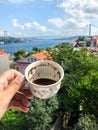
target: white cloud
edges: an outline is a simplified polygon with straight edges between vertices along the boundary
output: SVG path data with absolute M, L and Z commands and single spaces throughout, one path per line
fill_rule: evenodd
M 28 29 L 32 28 L 32 24 L 29 22 L 27 23 L 25 23 L 24 26 Z
M 89 24 L 92 19 L 98 18 L 98 4 L 97 0 L 89 1 L 91 0 L 85 0 L 87 1 L 83 0 L 82 1 L 76 0 L 62 0 L 62 2 L 57 6 L 60 8 L 64 9 L 65 15 L 65 17 L 61 18 L 57 17 L 58 18 L 52 18 L 48 19 L 48 23 L 49 22 L 53 24 L 59 28 L 67 27 L 68 28 L 79 28 L 77 29 L 84 27 Z M 67 14 L 68 17 L 66 17 Z
M 88 21 L 82 20 L 82 22 L 78 22 L 77 20 L 73 18 L 70 18 L 66 20 L 66 26 L 70 27 L 71 28 L 80 28 L 80 29 L 84 27 L 89 24 L 90 24 Z
M 12 22 L 13 26 L 17 28 L 19 28 L 23 30 L 28 29 L 32 29 L 32 28 L 36 30 L 41 30 L 39 31 L 45 32 L 47 29 L 48 28 L 44 26 L 39 24 L 39 23 L 35 21 L 31 22 L 23 23 L 25 24 L 20 24 L 18 21 L 18 19 L 13 19 Z
M 48 36 L 49 32 L 51 34 L 58 34 L 65 33 L 65 35 L 67 34 L 71 35 L 69 34 L 79 35 L 88 33 L 88 29 L 89 29 L 87 25 L 91 23 L 94 24 L 91 22 L 95 20 L 98 21 L 95 19 L 98 19 L 98 0 L 81 0 L 83 1 L 75 0 L 57 0 L 58 3 L 59 1 L 59 6 L 58 4 L 59 9 L 57 10 L 56 11 L 55 16 L 57 16 L 58 17 L 51 17 L 48 19 L 48 23 L 51 24 L 55 25 L 51 27 L 54 27 L 52 28 L 48 28 L 40 23 L 36 21 L 27 22 L 23 23 L 17 19 L 13 19 L 13 21 L 12 22 L 14 27 L 24 30 L 26 33 L 26 31 L 30 32 L 37 31 L 35 32 L 41 34 L 42 31 L 46 36 L 46 31 Z M 6 0 L 14 4 L 15 3 L 31 2 L 33 2 L 36 0 Z M 41 0 L 41 2 L 49 2 L 49 4 L 55 0 Z M 58 16 L 57 15 L 60 10 L 60 9 L 64 11 L 64 15 L 62 12 L 62 14 Z M 96 32 L 98 32 L 94 27 L 92 27 L 92 31 L 95 33 Z M 50 32 L 48 31 L 51 30 Z M 47 26 L 49 26 L 48 24 Z M 54 28 L 55 26 L 55 30 Z
M 0 36 L 4 36 L 4 32 L 6 31 L 0 31 Z M 6 32 L 7 34 L 7 36 L 11 36 L 11 33 L 10 32 Z
M 59 18 L 50 18 L 52 19 L 48 19 L 48 23 L 49 22 L 55 25 L 60 28 L 64 26 L 65 24 L 64 20 L 63 20 Z
M 18 23 L 18 19 L 13 19 L 12 22 L 14 27 L 19 28 L 23 30 L 24 30 L 24 25 L 22 25 Z
M 64 9 L 65 15 L 65 17 L 61 18 L 52 18 L 47 21 L 50 22 L 55 25 L 63 29 L 64 27 L 66 31 L 64 32 L 69 32 L 71 35 L 71 32 L 79 34 L 79 33 L 83 34 L 87 34 L 89 29 L 87 25 L 91 23 L 93 24 L 92 21 L 96 21 L 98 18 L 98 0 L 92 0 L 94 1 L 88 0 L 83 0 L 81 1 L 77 0 L 61 0 L 63 1 L 56 6 L 63 9 Z M 96 32 L 96 29 L 92 27 L 92 33 L 98 32 L 97 30 Z
M 17 32 L 17 34 L 15 35 L 21 36 L 24 34 L 21 32 Z
M 97 0 L 92 0 L 94 1 L 88 0 L 81 0 L 83 1 L 76 0 L 72 1 L 74 0 L 63 0 L 63 2 L 62 3 L 58 5 L 58 7 L 62 8 L 66 11 L 64 12 L 70 14 L 70 15 L 78 20 L 81 19 L 88 19 L 98 17 L 98 4 Z
M 46 27 L 39 24 L 38 22 L 34 21 L 33 22 L 34 29 L 35 28 L 38 30 L 40 30 L 44 32 L 48 29 Z

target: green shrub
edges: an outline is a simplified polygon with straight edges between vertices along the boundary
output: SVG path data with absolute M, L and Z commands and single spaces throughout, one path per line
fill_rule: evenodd
M 86 116 L 81 116 L 78 121 L 73 130 L 98 130 L 98 126 L 95 120 L 94 116 L 84 115 Z
M 1 119 L 0 124 L 0 130 L 14 130 L 12 129 L 17 130 L 27 130 L 26 127 L 25 123 L 26 125 L 26 121 L 24 113 L 21 112 L 17 110 L 13 109 L 8 111 L 7 111 L 3 118 Z

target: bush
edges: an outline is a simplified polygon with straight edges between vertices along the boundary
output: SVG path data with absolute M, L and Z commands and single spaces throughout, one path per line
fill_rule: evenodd
M 96 123 L 94 116 L 84 115 L 86 116 L 82 116 L 80 117 L 78 122 L 75 126 L 73 130 L 98 130 L 98 125 Z
M 26 119 L 24 113 L 21 112 L 17 110 L 13 109 L 12 110 L 8 110 L 2 119 L 1 118 L 0 125 L 0 130 L 14 130 L 12 129 L 17 130 L 27 130 L 26 127 L 25 123 L 26 125 Z

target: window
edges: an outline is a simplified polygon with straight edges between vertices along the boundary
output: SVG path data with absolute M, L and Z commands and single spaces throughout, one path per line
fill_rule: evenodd
M 30 62 L 30 58 L 26 59 L 29 61 L 27 62 Z
M 34 63 L 36 60 L 36 58 L 34 58 Z
M 33 62 L 33 58 L 31 58 L 31 62 Z

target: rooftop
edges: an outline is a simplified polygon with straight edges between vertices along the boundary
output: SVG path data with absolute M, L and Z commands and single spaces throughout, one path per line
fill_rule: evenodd
M 43 51 L 43 52 L 37 53 L 27 57 L 23 58 L 15 62 L 18 62 L 18 63 L 26 63 L 27 64 L 31 63 L 32 62 L 36 60 L 33 60 L 33 59 L 37 59 L 37 60 L 46 60 L 50 55 L 47 51 Z M 34 58 L 32 59 L 32 58 Z
M 0 50 L 0 55 L 2 55 L 7 54 L 1 47 Z
M 48 58 L 47 57 L 51 56 L 50 55 L 47 51 L 45 51 L 31 55 L 34 57 L 40 60 L 44 60 Z
M 8 55 L 9 57 L 10 62 L 12 60 L 14 59 L 12 57 L 7 54 L 9 53 L 6 53 L 1 47 L 0 50 L 0 55 Z

